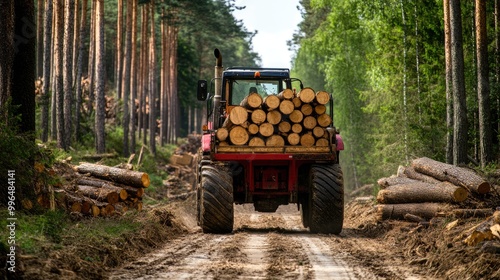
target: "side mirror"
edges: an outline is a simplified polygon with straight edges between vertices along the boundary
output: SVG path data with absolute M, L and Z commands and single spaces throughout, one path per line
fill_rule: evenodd
M 198 81 L 197 94 L 197 99 L 200 101 L 204 101 L 207 99 L 208 93 L 208 84 L 206 80 L 200 80 Z

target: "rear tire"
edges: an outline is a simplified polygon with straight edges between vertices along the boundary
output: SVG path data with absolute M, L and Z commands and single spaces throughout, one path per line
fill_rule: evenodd
M 204 233 L 231 233 L 233 228 L 234 218 L 232 177 L 228 171 L 221 166 L 206 165 L 201 167 L 201 179 L 199 191 L 199 223 Z
M 310 170 L 309 177 L 310 194 L 309 196 L 310 216 L 309 223 L 310 231 L 314 233 L 328 233 L 339 234 L 342 230 L 343 224 L 344 204 L 343 181 L 343 175 L 340 167 L 337 163 L 332 165 L 313 165 Z

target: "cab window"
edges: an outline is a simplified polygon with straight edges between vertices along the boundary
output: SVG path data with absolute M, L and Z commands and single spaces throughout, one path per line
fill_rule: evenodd
M 244 98 L 250 93 L 256 92 L 264 98 L 268 95 L 274 95 L 278 93 L 282 90 L 283 86 L 281 80 L 262 80 L 232 80 L 230 84 L 230 105 L 239 105 Z

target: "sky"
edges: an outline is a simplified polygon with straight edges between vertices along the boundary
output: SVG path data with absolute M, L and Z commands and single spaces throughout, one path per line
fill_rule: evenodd
M 253 38 L 252 42 L 253 50 L 259 54 L 262 60 L 262 67 L 270 67 L 291 68 L 291 61 L 293 52 L 288 51 L 287 40 L 291 40 L 295 31 L 298 30 L 298 25 L 302 19 L 299 11 L 297 7 L 299 4 L 299 0 L 235 0 L 236 6 L 247 6 L 242 10 L 235 10 L 233 13 L 236 19 L 242 20 L 245 27 L 251 32 L 256 30 L 259 32 Z

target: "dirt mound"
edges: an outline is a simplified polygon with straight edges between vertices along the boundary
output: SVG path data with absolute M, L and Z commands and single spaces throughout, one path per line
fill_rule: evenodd
M 492 246 L 491 242 L 499 243 L 498 240 L 480 243 L 475 246 L 468 246 L 463 242 L 471 228 L 481 223 L 485 218 L 467 218 L 453 219 L 449 217 L 435 217 L 425 227 L 415 222 L 392 220 L 379 221 L 376 216 L 375 203 L 374 201 L 363 202 L 351 201 L 345 205 L 345 227 L 349 234 L 353 234 L 377 240 L 383 244 L 387 244 L 385 253 L 401 256 L 405 264 L 418 266 L 423 274 L 437 278 L 450 279 L 500 279 L 500 252 L 489 249 L 497 246 Z M 452 222 L 456 226 L 449 226 Z
M 106 279 L 106 272 L 124 263 L 140 257 L 161 245 L 176 238 L 177 236 L 185 234 L 187 228 L 173 213 L 169 206 L 161 206 L 138 212 L 132 217 L 119 217 L 115 219 L 127 219 L 138 228 L 134 231 L 128 231 L 113 237 L 104 236 L 99 239 L 92 235 L 95 228 L 100 226 L 93 223 L 111 223 L 113 219 L 87 219 L 76 223 L 67 230 L 59 249 L 49 248 L 38 255 L 21 255 L 21 262 L 19 274 L 20 279 Z M 89 231 L 87 236 L 80 234 L 72 234 L 75 227 L 88 227 Z

